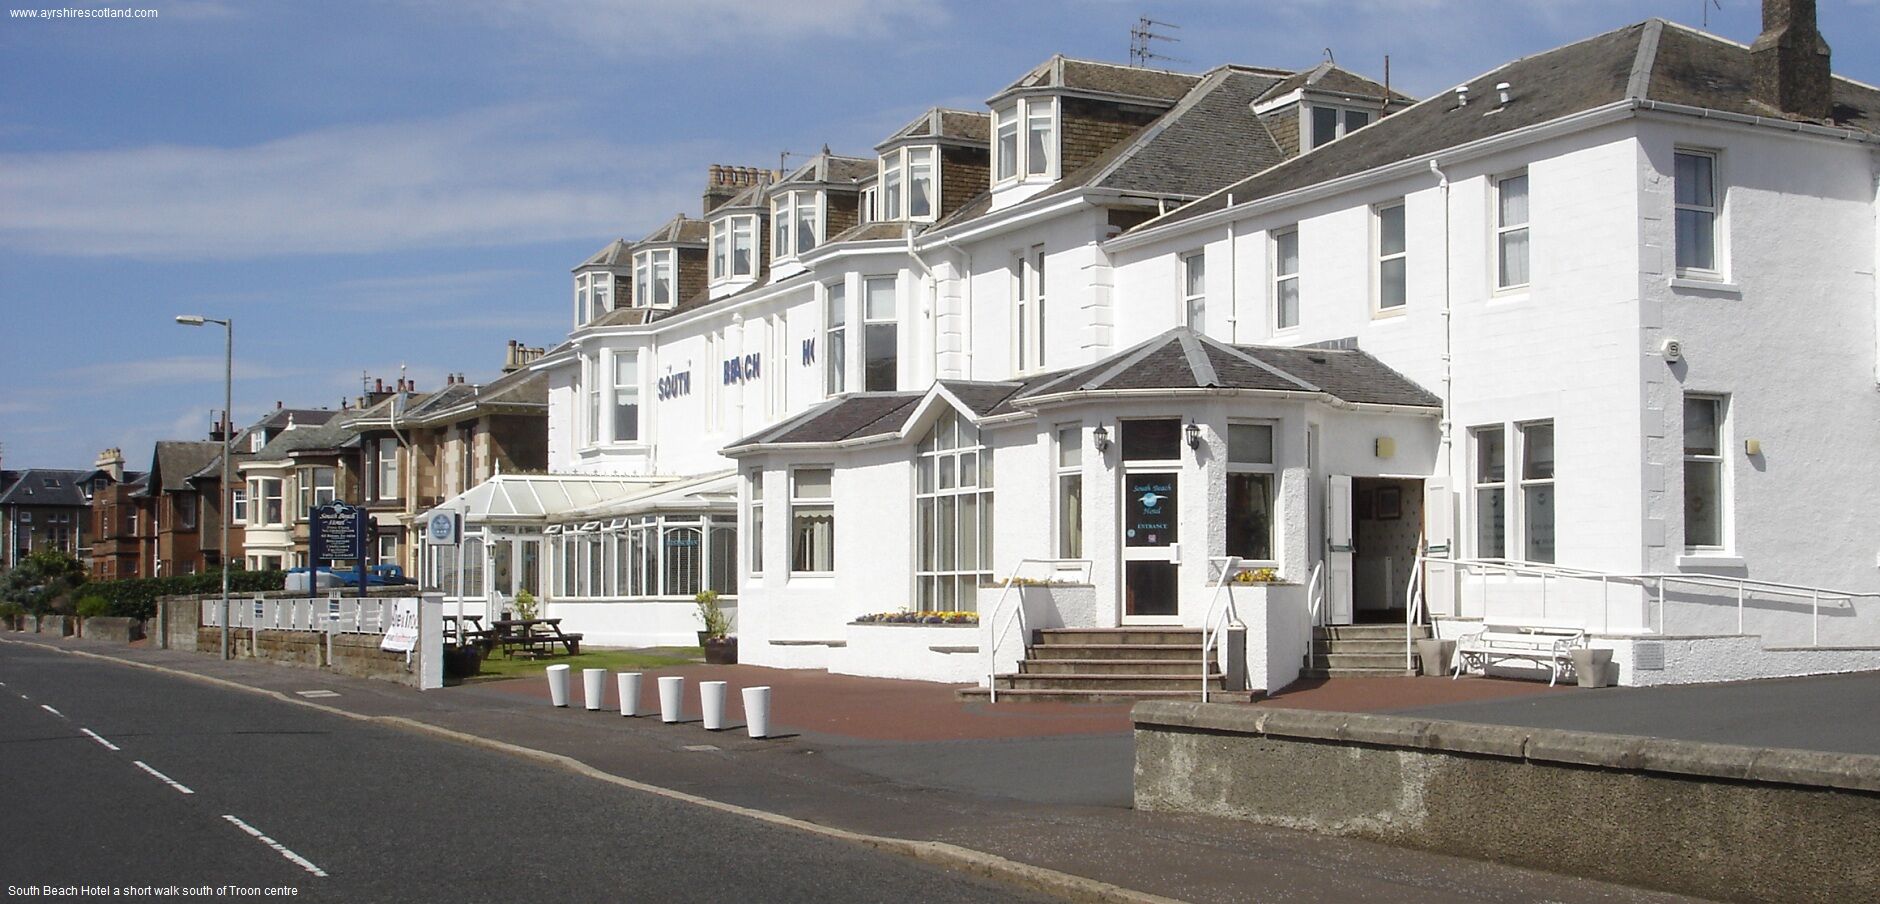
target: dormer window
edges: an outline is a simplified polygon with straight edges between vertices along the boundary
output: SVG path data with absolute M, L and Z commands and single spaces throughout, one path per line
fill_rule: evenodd
M 1310 124 L 1310 145 L 1305 149 L 1309 150 L 1343 137 L 1369 124 L 1374 118 L 1374 111 L 1319 104 L 1309 106 Z
M 669 307 L 674 303 L 674 251 L 669 248 L 638 252 L 634 257 L 635 271 L 635 285 L 640 288 L 636 302 L 636 306 Z
M 858 221 L 863 224 L 874 222 L 878 219 L 877 214 L 877 189 L 874 184 L 862 189 L 859 194 Z
M 881 219 L 890 221 L 904 219 L 919 221 L 934 220 L 938 205 L 939 188 L 936 164 L 937 150 L 929 145 L 895 149 L 883 155 L 880 162 L 881 169 L 879 202 Z
M 755 246 L 757 218 L 754 214 L 722 218 L 712 224 L 711 244 L 712 254 L 712 281 L 754 276 L 755 268 Z
M 1010 105 L 994 111 L 993 173 L 995 186 L 1016 180 L 1055 179 L 1057 166 L 1057 123 L 1058 107 L 1055 98 L 1028 98 L 1015 101 Z
M 577 326 L 590 322 L 610 310 L 612 282 L 612 274 L 604 272 L 578 274 L 575 281 L 575 314 Z
M 779 260 L 791 258 L 814 249 L 823 241 L 821 207 L 822 193 L 814 191 L 790 191 L 777 193 L 772 200 L 772 219 L 774 226 L 773 259 Z

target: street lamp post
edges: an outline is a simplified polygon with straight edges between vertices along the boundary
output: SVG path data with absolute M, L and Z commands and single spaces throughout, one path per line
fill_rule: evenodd
M 221 426 L 222 439 L 220 509 L 219 519 L 221 572 L 220 624 L 221 642 L 220 657 L 224 660 L 230 659 L 230 587 L 229 570 L 230 566 L 229 523 L 232 516 L 233 489 L 231 482 L 232 424 L 232 318 L 224 319 L 209 318 L 199 315 L 180 315 L 175 318 L 177 323 L 188 326 L 204 326 L 207 322 L 225 327 L 225 371 L 224 422 Z

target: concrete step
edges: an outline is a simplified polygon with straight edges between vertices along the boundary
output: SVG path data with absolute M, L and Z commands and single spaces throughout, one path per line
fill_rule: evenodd
M 1336 652 L 1311 656 L 1307 663 L 1307 668 L 1340 670 L 1351 669 L 1394 669 L 1403 671 L 1405 660 L 1402 650 L 1392 653 L 1348 653 Z
M 1186 644 L 1054 644 L 1034 645 L 1028 651 L 1028 656 L 1034 660 L 1074 659 L 1081 660 L 1109 659 L 1198 661 L 1201 655 L 1202 643 Z
M 1010 689 L 1000 688 L 997 700 L 998 704 L 1015 703 L 1125 703 L 1147 699 L 1166 700 L 1200 700 L 1199 689 L 1183 690 L 1087 690 L 1065 689 Z M 1211 690 L 1209 694 L 1209 702 L 1228 703 L 1246 703 L 1252 700 L 1252 692 Z M 985 702 L 990 695 L 985 688 L 965 688 L 956 692 L 957 700 Z
M 1204 634 L 1198 629 L 1173 628 L 1169 629 L 1124 627 L 1120 628 L 1078 629 L 1040 629 L 1033 632 L 1033 645 L 1087 645 L 1091 644 L 1114 645 L 1149 644 L 1157 645 L 1178 644 L 1202 644 Z
M 1401 643 L 1406 635 L 1406 626 L 1399 624 L 1362 624 L 1364 625 L 1322 626 L 1314 627 L 1314 637 L 1322 639 L 1379 640 L 1394 639 Z M 1413 638 L 1426 638 L 1430 636 L 1430 627 L 1420 625 L 1408 631 Z
M 1400 656 L 1405 652 L 1406 644 L 1402 638 L 1387 640 L 1321 639 L 1315 640 L 1314 647 L 1318 652 L 1346 653 L 1387 653 L 1394 652 Z
M 1025 674 L 1042 675 L 1093 674 L 1182 675 L 1199 678 L 1200 664 L 1198 655 L 1185 659 L 1029 659 L 1020 663 L 1020 671 Z
M 1335 669 L 1315 668 L 1307 668 L 1301 671 L 1301 678 L 1385 677 L 1405 677 L 1415 674 L 1402 668 L 1400 663 L 1396 668 L 1339 668 Z
M 1199 675 L 1170 675 L 1079 673 L 1039 675 L 1018 673 L 995 676 L 1001 689 L 1042 689 L 1077 690 L 1131 693 L 1141 690 L 1167 690 L 1199 692 Z M 1222 686 L 1223 677 L 1216 673 L 1209 680 L 1210 687 L 1217 688 Z

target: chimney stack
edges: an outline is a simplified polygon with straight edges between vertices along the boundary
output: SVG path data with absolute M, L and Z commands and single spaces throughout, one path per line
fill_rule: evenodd
M 703 197 L 703 209 L 706 216 L 745 189 L 755 185 L 767 185 L 781 178 L 781 172 L 761 168 L 713 164 L 708 169 L 708 182 Z
M 1820 120 L 1832 118 L 1832 77 L 1830 48 L 1818 30 L 1815 0 L 1763 0 L 1763 30 L 1751 47 L 1752 97 L 1788 116 Z
M 120 449 L 115 447 L 103 450 L 94 463 L 94 467 L 109 474 L 114 483 L 122 483 L 125 460 Z
M 501 372 L 507 374 L 523 369 L 542 357 L 546 349 L 539 347 L 531 348 L 514 339 L 508 341 Z

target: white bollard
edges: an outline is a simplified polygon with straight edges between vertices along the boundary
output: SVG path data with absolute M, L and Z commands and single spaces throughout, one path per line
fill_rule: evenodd
M 602 707 L 607 669 L 583 669 L 584 687 L 584 701 L 586 710 L 599 711 Z
M 682 710 L 683 676 L 660 676 L 658 682 L 661 717 L 662 722 L 673 723 L 680 721 Z
M 724 727 L 724 720 L 727 685 L 725 681 L 705 681 L 700 683 L 701 710 L 703 727 L 707 730 L 716 731 Z
M 746 687 L 742 691 L 745 717 L 749 738 L 765 738 L 769 734 L 770 696 L 771 688 L 767 686 Z
M 641 672 L 623 672 L 616 675 L 621 716 L 639 716 L 639 701 L 641 690 Z
M 564 707 L 568 706 L 569 680 L 570 666 L 563 664 L 548 666 L 547 672 L 552 704 L 557 707 Z

